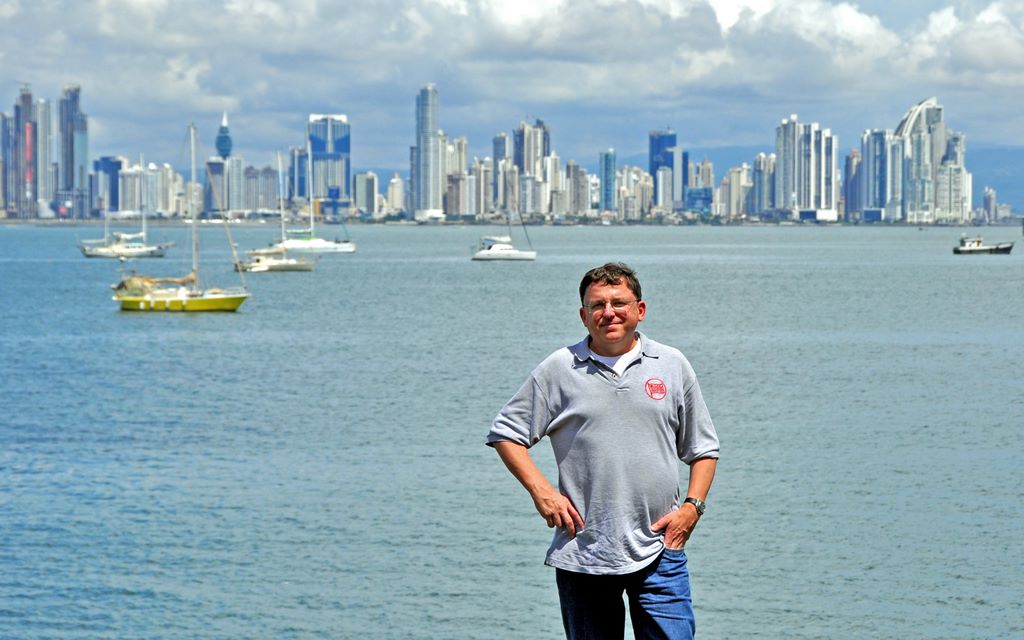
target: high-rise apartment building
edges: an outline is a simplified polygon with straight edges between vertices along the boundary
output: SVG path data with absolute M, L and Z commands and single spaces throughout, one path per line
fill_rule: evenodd
M 443 217 L 443 207 L 440 140 L 438 113 L 439 106 L 437 86 L 432 83 L 422 88 L 416 98 L 416 144 L 411 151 L 412 194 L 415 220 L 424 220 Z
M 37 132 L 32 94 L 28 87 L 23 87 L 13 109 L 13 118 L 5 118 L 3 155 L 5 179 L 5 202 L 8 216 L 22 218 L 34 218 L 37 214 L 38 189 L 36 152 L 37 148 Z
M 372 172 L 365 172 L 356 175 L 354 185 L 354 200 L 353 204 L 358 211 L 371 216 L 375 216 L 377 212 L 377 195 L 379 191 L 379 183 L 377 175 Z
M 88 172 L 89 164 L 88 155 L 88 125 L 87 116 L 81 111 L 81 88 L 77 85 L 69 85 L 64 88 L 59 104 L 59 125 L 60 153 L 56 199 L 60 202 L 61 207 L 69 216 L 82 217 L 86 215 L 87 196 L 89 183 Z
M 900 220 L 913 224 L 940 222 L 961 223 L 971 220 L 971 203 L 972 177 L 965 167 L 965 144 L 963 134 L 948 130 L 944 121 L 943 108 L 932 96 L 910 108 L 895 130 L 883 129 L 867 129 L 861 137 L 858 200 L 847 196 L 847 212 L 863 211 L 867 220 Z
M 776 130 L 775 209 L 789 212 L 792 216 L 803 216 L 821 220 L 835 220 L 838 215 L 838 141 L 828 128 L 822 129 L 818 123 L 800 124 L 795 114 L 783 120 Z
M 503 180 L 500 170 L 502 166 L 502 161 L 511 157 L 511 145 L 508 133 L 500 132 L 494 136 L 492 143 L 492 173 L 493 187 L 492 202 L 496 208 L 499 203 L 503 202 L 502 190 Z
M 849 220 L 855 219 L 856 213 L 862 210 L 860 195 L 862 177 L 862 157 L 858 149 L 852 147 L 845 160 L 842 186 L 843 196 L 844 219 Z
M 542 160 L 551 154 L 550 129 L 541 119 L 536 119 L 533 125 L 521 121 L 518 129 L 513 131 L 513 160 L 521 175 L 541 176 L 543 171 Z
M 229 156 L 225 161 L 226 167 L 226 179 L 227 183 L 226 190 L 227 195 L 226 206 L 227 210 L 241 211 L 252 208 L 247 205 L 245 194 L 246 190 L 246 179 L 244 159 L 240 156 Z
M 755 157 L 751 178 L 752 182 L 751 213 L 760 215 L 771 211 L 774 207 L 775 195 L 775 185 L 776 155 L 760 153 Z
M 405 207 L 405 182 L 397 172 L 390 179 L 387 190 L 387 209 L 391 212 L 395 212 L 402 211 Z
M 600 192 L 599 207 L 601 211 L 617 211 L 616 164 L 616 155 L 614 149 L 609 149 L 599 154 L 599 163 Z
M 53 161 L 53 123 L 50 102 L 44 99 L 36 99 L 34 117 L 36 124 L 37 135 L 35 156 L 37 165 L 36 171 L 38 188 L 38 201 L 48 203 L 53 200 L 56 187 L 56 176 L 55 165 Z

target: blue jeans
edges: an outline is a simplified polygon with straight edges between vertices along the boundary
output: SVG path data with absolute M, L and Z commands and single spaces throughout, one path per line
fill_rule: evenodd
M 695 621 L 692 605 L 686 554 L 682 549 L 676 550 L 665 549 L 656 561 L 638 572 L 622 575 L 592 575 L 556 569 L 556 576 L 566 637 L 570 640 L 621 640 L 624 635 L 625 611 L 622 595 L 625 590 L 628 598 L 635 640 L 691 640 L 695 632 Z

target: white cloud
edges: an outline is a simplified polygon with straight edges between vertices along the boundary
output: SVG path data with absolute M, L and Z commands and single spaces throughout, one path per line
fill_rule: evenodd
M 977 140 L 995 118 L 1016 125 L 1014 139 L 1024 143 L 1024 121 L 1016 109 L 1024 84 L 1024 2 L 990 2 L 973 10 L 940 2 L 897 30 L 886 23 L 882 2 L 819 0 L 371 0 L 221 0 L 101 0 L 94 4 L 47 0 L 26 5 L 15 0 L 0 0 L 0 14 L 8 17 L 7 39 L 0 43 L 0 90 L 15 96 L 18 80 L 30 80 L 37 94 L 55 97 L 64 83 L 82 84 L 84 105 L 90 116 L 140 121 L 155 117 L 219 121 L 220 111 L 229 109 L 239 147 L 279 148 L 300 139 L 304 112 L 347 112 L 353 124 L 354 144 L 370 166 L 404 166 L 412 136 L 414 95 L 421 85 L 436 81 L 441 93 L 442 127 L 469 136 L 471 147 L 483 155 L 495 131 L 512 127 L 530 113 L 551 122 L 562 157 L 584 156 L 593 140 L 618 148 L 642 147 L 646 129 L 670 123 L 691 142 L 770 143 L 775 121 L 794 111 L 845 132 L 894 124 L 910 104 L 932 94 L 951 105 L 946 112 L 954 127 L 978 126 Z M 985 119 L 966 96 L 985 87 Z M 134 139 L 97 140 L 94 149 L 142 143 Z M 11 63 L 15 52 L 28 47 L 38 54 Z M 293 140 L 271 139 L 291 129 Z M 118 127 L 106 126 L 105 135 L 121 135 Z
M 0 19 L 8 19 L 16 17 L 20 11 L 20 4 L 19 0 L 0 0 Z

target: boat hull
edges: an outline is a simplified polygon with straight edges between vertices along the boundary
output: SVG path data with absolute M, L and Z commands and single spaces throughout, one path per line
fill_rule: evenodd
M 1010 254 L 1015 243 L 1003 243 L 996 245 L 966 248 L 962 247 L 953 247 L 953 253 L 957 255 L 992 254 L 1001 254 L 1003 255 Z
M 314 270 L 315 263 L 308 260 L 290 260 L 286 261 L 264 262 L 244 262 L 236 265 L 235 270 L 240 270 L 252 273 L 277 272 L 309 272 Z
M 477 252 L 472 256 L 472 260 L 479 261 L 533 261 L 536 257 L 536 251 L 502 251 L 482 250 Z
M 167 249 L 171 247 L 173 242 L 159 245 L 121 246 L 116 245 L 100 246 L 90 246 L 84 245 L 79 248 L 85 257 L 94 258 L 120 259 L 149 258 L 159 258 L 164 257 Z
M 160 291 L 144 294 L 118 294 L 112 298 L 119 302 L 121 311 L 164 312 L 235 312 L 250 295 L 247 291 L 227 291 L 213 289 L 196 294 L 186 290 L 180 291 L 176 290 Z
M 300 239 L 290 238 L 280 243 L 276 246 L 287 251 L 302 253 L 355 253 L 357 248 L 355 243 L 350 241 L 332 241 L 319 238 L 309 239 Z

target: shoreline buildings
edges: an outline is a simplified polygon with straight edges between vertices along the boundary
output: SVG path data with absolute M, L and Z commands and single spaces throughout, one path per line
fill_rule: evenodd
M 775 130 L 774 151 L 757 153 L 749 162 L 724 169 L 719 183 L 709 158 L 694 162 L 671 126 L 649 130 L 646 167 L 634 166 L 611 149 L 597 153 L 593 175 L 574 160 L 564 161 L 555 150 L 551 127 L 540 117 L 523 118 L 514 129 L 497 132 L 490 141 L 491 157 L 471 157 L 466 136 L 448 136 L 440 127 L 439 88 L 433 83 L 423 86 L 415 97 L 415 143 L 410 147 L 408 181 L 397 173 L 386 183 L 374 171 L 352 172 L 351 127 L 347 114 L 309 114 L 302 146 L 291 147 L 287 177 L 279 189 L 276 169 L 248 166 L 234 150 L 226 112 L 215 138 L 216 155 L 207 161 L 205 183 L 200 189 L 206 213 L 233 217 L 275 215 L 280 192 L 294 210 L 313 202 L 315 214 L 333 218 L 357 216 L 367 220 L 406 218 L 420 222 L 453 221 L 500 221 L 517 217 L 535 222 L 602 221 L 634 223 L 765 220 L 836 221 L 920 224 L 959 224 L 1008 218 L 1009 209 L 995 202 L 994 190 L 986 187 L 983 208 L 972 208 L 973 177 L 966 164 L 966 136 L 947 127 L 944 109 L 933 96 L 910 107 L 894 129 L 866 129 L 840 164 L 838 138 L 818 122 L 802 123 L 795 114 L 781 120 Z M 155 216 L 177 216 L 185 209 L 184 180 L 168 165 L 110 155 L 89 161 L 89 122 L 82 108 L 81 86 L 65 85 L 55 111 L 26 86 L 21 88 L 10 115 L 0 113 L 0 213 L 9 218 L 97 218 L 107 212 L 131 216 L 143 210 Z

